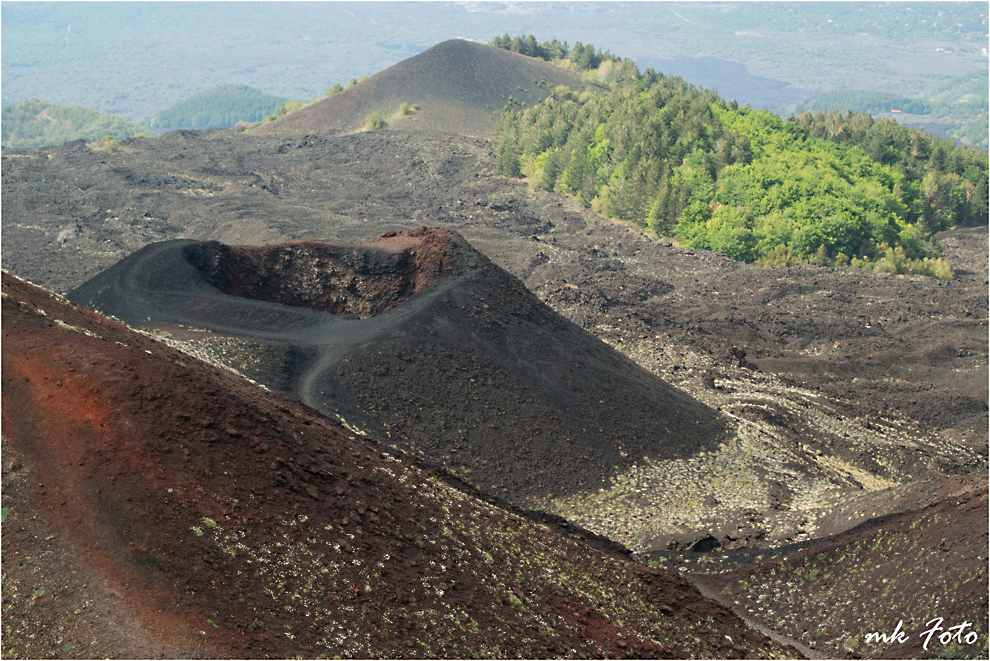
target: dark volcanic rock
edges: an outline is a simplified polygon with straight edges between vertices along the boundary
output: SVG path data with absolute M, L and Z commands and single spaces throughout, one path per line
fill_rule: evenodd
M 299 403 L 277 396 L 3 273 L 3 478 L 4 656 L 112 658 L 277 658 L 335 656 L 354 658 L 582 657 L 591 658 L 737 656 L 736 646 L 760 658 L 789 652 L 747 627 L 727 609 L 703 597 L 674 572 L 653 570 L 587 546 L 551 526 L 471 493 L 445 474 L 350 433 Z
M 136 325 L 179 324 L 286 348 L 298 359 L 252 372 L 250 376 L 398 447 L 445 465 L 485 492 L 501 494 L 516 502 L 591 490 L 616 472 L 647 457 L 673 459 L 717 446 L 726 436 L 726 425 L 714 411 L 673 388 L 545 306 L 519 282 L 468 245 L 460 236 L 436 229 L 386 235 L 379 243 L 348 247 L 309 241 L 256 248 L 184 241 L 150 245 L 70 293 L 69 299 Z
M 697 568 L 710 574 L 693 577 L 707 593 L 735 606 L 736 612 L 833 658 L 930 658 L 950 654 L 959 658 L 986 658 L 988 648 L 987 477 L 985 473 L 914 487 L 914 496 L 929 501 L 917 509 L 871 519 L 842 534 L 761 554 L 722 555 Z M 968 622 L 958 639 L 949 634 L 940 642 L 942 632 Z M 944 628 L 927 641 L 924 632 L 938 623 Z M 902 621 L 903 639 L 891 635 L 898 627 Z M 885 635 L 886 639 L 866 639 L 874 631 Z

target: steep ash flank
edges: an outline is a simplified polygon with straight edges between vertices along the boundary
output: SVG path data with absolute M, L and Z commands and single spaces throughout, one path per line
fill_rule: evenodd
M 362 130 L 367 113 L 377 112 L 390 124 L 412 131 L 442 131 L 486 139 L 493 129 L 495 116 L 506 106 L 518 108 L 537 104 L 552 93 L 556 86 L 564 85 L 576 90 L 585 88 L 580 75 L 541 60 L 461 39 L 453 39 L 441 43 L 328 98 L 252 130 L 252 134 L 272 134 L 283 135 Z M 408 115 L 399 115 L 399 106 L 404 103 L 419 107 Z
M 175 242 L 150 245 L 72 292 L 69 298 L 141 328 L 191 326 L 275 347 L 270 351 L 292 353 L 294 361 L 270 361 L 244 370 L 249 376 L 299 399 L 328 415 L 451 469 L 486 493 L 499 494 L 516 503 L 595 490 L 617 472 L 647 457 L 659 460 L 686 458 L 727 438 L 727 427 L 714 411 L 690 399 L 545 307 L 516 280 L 474 250 L 460 237 L 434 228 L 386 235 L 385 245 L 410 244 L 396 252 L 375 243 L 360 247 L 331 246 L 314 242 L 283 244 L 264 248 L 228 247 L 213 243 Z M 327 262 L 330 252 L 348 256 L 349 269 Z M 397 306 L 395 289 L 421 290 Z
M 683 566 L 710 596 L 735 606 L 736 611 L 832 658 L 986 658 L 988 647 L 988 511 L 985 474 L 918 486 L 915 495 L 929 501 L 922 507 L 871 519 L 842 534 L 769 552 L 754 552 L 657 558 L 662 566 Z M 968 621 L 960 639 L 939 641 L 940 633 Z M 941 618 L 943 627 L 926 643 L 923 633 Z M 891 637 L 903 620 L 904 640 Z M 865 639 L 873 631 L 886 635 L 886 640 Z M 938 490 L 924 493 L 923 486 Z
M 595 550 L 527 517 L 471 495 L 435 470 L 396 457 L 383 446 L 350 434 L 298 403 L 276 395 L 3 274 L 4 572 L 4 657 L 195 656 L 286 658 L 293 656 L 402 657 L 600 657 L 681 656 L 764 658 L 792 654 L 748 628 L 726 609 L 706 599 L 673 572 L 652 570 Z M 109 623 L 121 625 L 110 640 L 101 637 Z M 72 562 L 50 562 L 69 551 Z M 71 572 L 85 569 L 85 583 Z

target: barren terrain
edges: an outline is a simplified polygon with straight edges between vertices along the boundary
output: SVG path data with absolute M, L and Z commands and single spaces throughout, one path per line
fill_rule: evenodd
M 704 597 L 675 573 L 637 565 L 606 544 L 573 536 L 566 528 L 484 498 L 451 476 L 356 436 L 299 403 L 266 392 L 246 381 L 3 275 L 4 570 L 4 657 L 327 657 L 579 657 L 779 656 L 788 651 L 747 627 L 727 609 Z
M 967 471 L 985 465 L 987 341 L 985 234 L 970 229 L 942 236 L 947 256 L 955 258 L 958 277 L 950 282 L 817 267 L 763 270 L 642 237 L 635 230 L 603 220 L 565 199 L 491 175 L 491 157 L 484 143 L 450 137 L 444 143 L 401 132 L 277 139 L 221 132 L 176 132 L 155 141 L 132 141 L 116 154 L 93 152 L 80 143 L 49 150 L 4 153 L 4 267 L 37 283 L 64 293 L 149 241 L 180 237 L 254 245 L 302 238 L 365 243 L 388 231 L 432 225 L 453 229 L 564 316 L 734 420 L 750 435 L 687 466 L 647 467 L 659 482 L 704 490 L 707 496 L 680 502 L 643 500 L 650 513 L 622 517 L 606 502 L 580 502 L 581 522 L 642 550 L 699 539 L 711 533 L 727 544 L 731 537 L 800 540 L 814 522 L 804 511 L 836 492 L 887 487 L 904 481 Z M 832 477 L 782 478 L 783 490 L 764 486 L 781 461 L 819 467 Z M 730 471 L 729 492 L 751 489 L 749 497 L 730 497 L 705 475 L 740 458 L 753 469 Z M 244 369 L 244 352 L 231 349 L 229 363 Z M 556 503 L 553 510 L 575 516 L 576 503 Z M 199 343 L 226 352 L 215 337 Z M 610 499 L 624 498 L 621 482 Z M 753 525 L 736 519 L 744 511 Z
M 443 42 L 426 51 L 392 66 L 362 82 L 361 87 L 352 87 L 315 104 L 252 130 L 256 134 L 296 135 L 330 130 L 348 132 L 361 131 L 368 113 L 377 112 L 387 123 L 412 131 L 442 131 L 481 138 L 490 136 L 495 116 L 506 106 L 515 108 L 537 104 L 551 94 L 559 84 L 581 91 L 585 86 L 579 73 L 565 70 L 542 60 L 460 39 Z M 403 102 L 411 108 L 406 115 L 399 111 Z
M 263 248 L 227 247 L 216 243 L 172 242 L 150 245 L 69 293 L 69 299 L 117 317 L 134 327 L 167 333 L 177 325 L 202 329 L 225 336 L 228 356 L 241 355 L 247 375 L 367 434 L 454 470 L 484 492 L 521 504 L 596 490 L 617 473 L 644 458 L 660 460 L 685 459 L 704 449 L 714 449 L 728 434 L 728 424 L 712 409 L 684 395 L 578 327 L 555 314 L 514 279 L 471 248 L 462 238 L 434 228 L 388 235 L 379 242 L 355 247 L 312 242 L 279 244 Z M 424 290 L 389 310 L 393 292 L 404 280 L 422 283 Z

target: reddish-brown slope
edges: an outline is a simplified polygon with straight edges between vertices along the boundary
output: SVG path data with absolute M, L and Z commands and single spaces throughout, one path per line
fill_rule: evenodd
M 988 658 L 988 501 L 985 474 L 943 481 L 938 492 L 924 495 L 924 485 L 917 485 L 917 498 L 929 501 L 924 507 L 873 519 L 833 537 L 760 556 L 762 560 L 723 574 L 699 578 L 728 601 L 736 604 L 755 620 L 828 656 L 862 658 Z M 958 638 L 949 633 L 942 641 L 940 636 L 956 625 L 963 627 Z M 925 633 L 940 621 L 944 628 L 929 638 Z M 903 637 L 893 635 L 900 621 Z M 866 637 L 876 631 L 886 638 Z
M 354 131 L 362 128 L 367 113 L 378 112 L 391 124 L 414 130 L 445 131 L 467 136 L 487 138 L 494 124 L 494 117 L 506 104 L 527 106 L 540 102 L 559 84 L 578 89 L 584 86 L 579 75 L 543 61 L 467 40 L 456 39 L 443 42 L 418 55 L 403 61 L 333 96 L 255 129 L 261 133 L 310 133 L 332 130 Z M 401 103 L 416 104 L 419 109 L 407 116 L 397 116 Z
M 455 657 L 768 656 L 784 652 L 670 573 L 653 571 L 595 550 L 525 516 L 475 498 L 436 471 L 393 458 L 381 447 L 350 435 L 302 405 L 271 394 L 3 274 L 3 426 L 5 443 L 3 536 L 5 657 L 186 656 L 278 657 L 332 655 L 367 657 Z

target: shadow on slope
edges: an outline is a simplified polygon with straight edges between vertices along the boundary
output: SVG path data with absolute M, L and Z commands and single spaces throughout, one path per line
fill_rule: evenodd
M 149 245 L 70 293 L 70 299 L 138 326 L 176 329 L 177 324 L 235 337 L 225 345 L 226 358 L 245 374 L 405 450 L 447 466 L 479 488 L 517 502 L 596 489 L 613 474 L 645 458 L 683 458 L 719 444 L 726 436 L 726 425 L 713 410 L 684 395 L 543 305 L 517 280 L 495 266 L 455 233 L 426 229 L 386 235 L 384 241 L 355 248 L 307 241 L 252 249 L 184 240 Z M 379 298 L 393 303 L 403 278 L 428 285 L 396 307 L 378 305 Z M 232 271 L 233 255 L 252 255 Z
M 542 61 L 505 50 L 460 39 L 443 42 L 413 57 L 403 61 L 331 97 L 254 129 L 258 133 L 314 133 L 328 130 L 353 131 L 361 129 L 367 114 L 378 111 L 389 123 L 396 122 L 404 128 L 448 132 L 474 137 L 488 138 L 494 125 L 494 117 L 505 105 L 526 106 L 538 103 L 551 94 L 556 85 L 565 85 L 575 89 L 584 88 L 580 75 Z M 397 116 L 401 103 L 417 104 L 420 108 L 410 116 Z
M 523 515 L 479 498 L 439 471 L 389 454 L 384 447 L 354 436 L 298 403 L 270 393 L 117 324 L 3 274 L 3 470 L 4 657 L 130 657 L 389 657 L 616 657 L 659 656 L 764 657 L 786 653 L 670 572 L 655 571 L 593 549 Z

